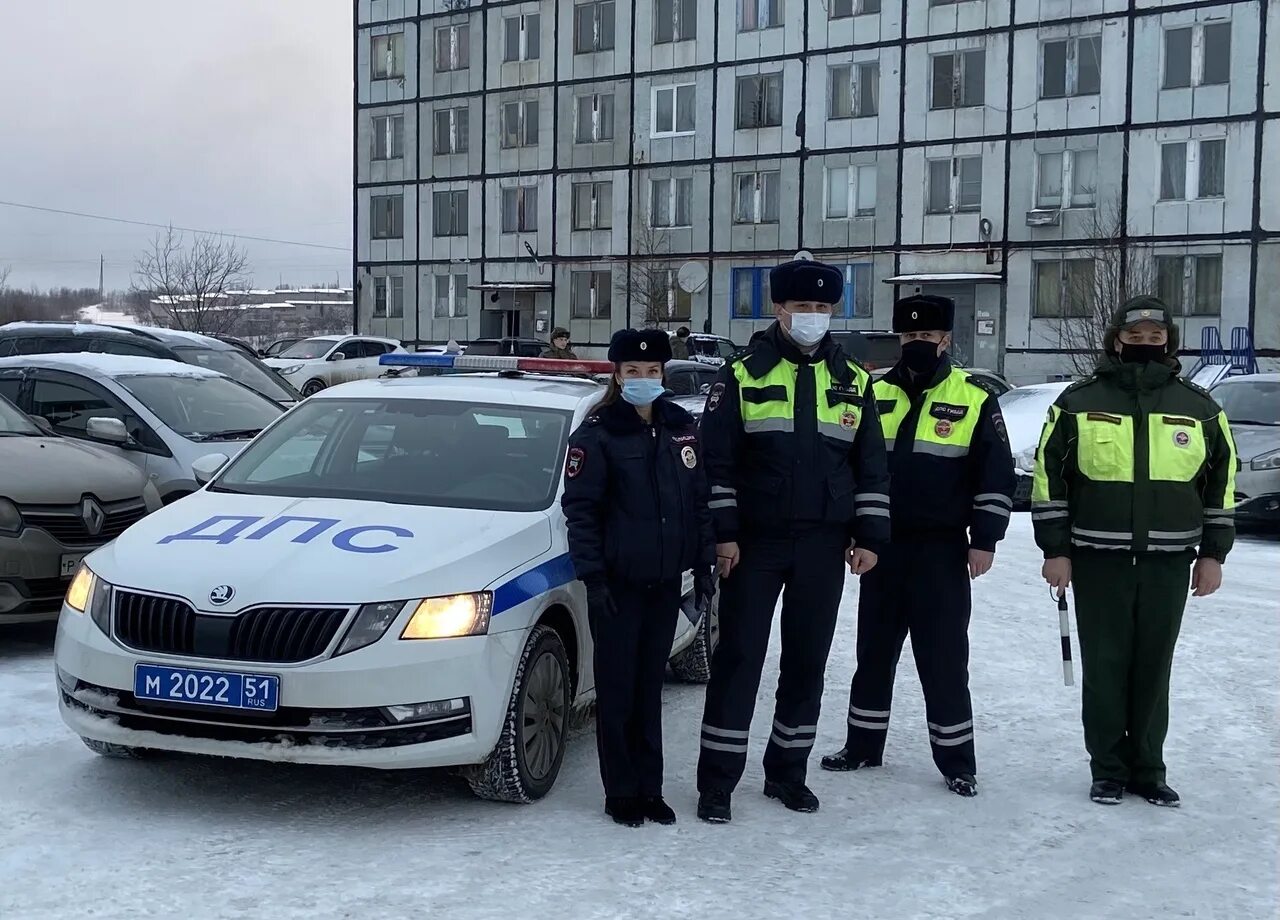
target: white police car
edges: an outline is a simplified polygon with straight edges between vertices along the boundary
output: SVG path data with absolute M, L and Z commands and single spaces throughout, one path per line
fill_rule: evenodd
M 389 768 L 460 766 L 477 795 L 520 803 L 544 796 L 557 776 L 572 715 L 595 697 L 583 585 L 574 580 L 559 501 L 567 437 L 603 392 L 591 379 L 526 374 L 567 362 L 440 355 L 388 355 L 386 362 L 508 368 L 504 373 L 361 381 L 322 391 L 275 422 L 232 460 L 211 457 L 206 488 L 153 514 L 86 559 L 71 585 L 59 623 L 55 656 L 63 719 L 95 752 L 128 757 L 163 750 L 269 760 Z M 715 611 L 696 611 L 687 574 L 684 608 L 671 649 L 674 672 L 686 680 L 706 680 L 715 633 Z

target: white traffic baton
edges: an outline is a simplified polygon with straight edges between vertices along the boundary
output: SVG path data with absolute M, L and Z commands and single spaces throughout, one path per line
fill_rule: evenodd
M 1074 682 L 1070 633 L 1070 626 L 1068 606 L 1065 589 L 1056 596 L 1059 615 L 1059 624 L 1064 685 L 1072 686 Z

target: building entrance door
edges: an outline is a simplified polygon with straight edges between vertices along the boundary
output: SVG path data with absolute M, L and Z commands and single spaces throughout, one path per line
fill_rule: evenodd
M 963 365 L 970 366 L 974 364 L 975 311 L 976 288 L 974 284 L 939 285 L 927 285 L 926 293 L 949 298 L 955 303 L 955 313 L 952 336 L 953 342 L 949 353 Z

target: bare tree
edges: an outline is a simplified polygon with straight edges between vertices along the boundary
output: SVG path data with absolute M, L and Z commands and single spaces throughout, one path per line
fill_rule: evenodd
M 1077 376 L 1087 376 L 1096 368 L 1099 355 L 1103 354 L 1105 337 L 1116 309 L 1132 296 L 1156 293 L 1156 275 L 1154 262 L 1147 250 L 1124 246 L 1125 234 L 1118 207 L 1112 203 L 1095 210 L 1082 235 L 1092 240 L 1091 244 L 1073 250 L 1071 258 L 1064 262 L 1062 286 L 1062 318 L 1057 324 L 1058 346 L 1066 352 L 1073 371 Z
M 668 256 L 669 248 L 666 232 L 652 225 L 649 215 L 643 207 L 639 207 L 640 217 L 631 244 L 632 259 L 629 280 L 626 272 L 620 274 L 617 284 L 617 296 L 630 302 L 631 322 L 638 327 L 657 327 L 681 318 L 673 315 L 674 300 L 680 297 L 680 290 L 675 286 L 673 266 L 664 256 Z
M 139 257 L 134 267 L 134 294 L 145 295 L 154 318 L 174 328 L 208 334 L 227 334 L 233 331 L 241 318 L 242 308 L 231 292 L 246 287 L 247 253 L 231 240 L 219 235 L 194 234 L 189 240 L 171 227 L 156 234 L 149 250 Z
M 11 266 L 0 266 L 0 294 L 3 294 L 6 288 L 6 283 L 11 271 Z

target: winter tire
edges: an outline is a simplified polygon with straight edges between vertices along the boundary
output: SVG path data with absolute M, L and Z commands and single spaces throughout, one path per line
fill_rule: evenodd
M 719 607 L 720 591 L 713 596 L 709 611 L 701 619 L 694 642 L 670 659 L 672 671 L 676 678 L 685 682 L 704 683 L 709 681 L 712 656 L 719 639 Z
M 325 384 L 317 378 L 309 381 L 302 387 L 301 392 L 304 397 L 311 397 L 325 388 Z
M 146 757 L 151 753 L 149 750 L 104 742 L 82 736 L 81 739 L 87 748 L 99 756 L 115 759 L 141 759 Z
M 528 803 L 544 797 L 553 786 L 562 763 L 570 719 L 570 676 L 567 656 L 560 635 L 548 626 L 538 624 L 531 632 L 518 666 L 502 732 L 494 749 L 482 764 L 465 768 L 463 774 L 475 794 L 484 799 L 516 803 Z

